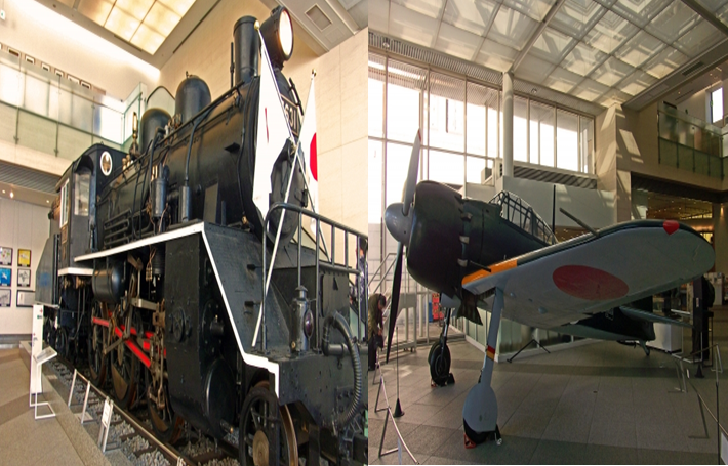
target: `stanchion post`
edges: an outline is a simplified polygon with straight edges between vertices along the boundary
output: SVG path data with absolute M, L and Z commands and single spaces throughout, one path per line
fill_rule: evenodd
M 68 407 L 70 408 L 72 403 L 74 388 L 75 390 L 75 385 L 77 374 L 78 373 L 76 369 L 74 369 L 74 375 L 72 381 L 72 383 L 69 395 L 68 403 Z

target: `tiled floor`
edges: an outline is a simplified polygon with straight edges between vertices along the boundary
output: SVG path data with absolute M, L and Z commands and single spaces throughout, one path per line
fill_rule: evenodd
M 72 465 L 109 464 L 90 439 L 63 401 L 56 393 L 44 377 L 43 385 L 47 399 L 57 414 L 55 418 L 35 420 L 33 410 L 29 408 L 29 378 L 28 361 L 23 361 L 22 356 L 29 357 L 24 349 L 0 350 L 0 465 L 42 465 L 55 464 Z
M 630 347 L 611 342 L 596 342 L 549 354 L 539 353 L 507 363 L 496 364 L 492 382 L 498 402 L 498 423 L 503 439 L 501 447 L 487 441 L 471 451 L 463 448 L 462 407 L 469 390 L 477 381 L 483 361 L 483 353 L 465 341 L 450 344 L 453 361 L 452 368 L 456 383 L 448 387 L 431 388 L 427 356 L 430 348 L 420 347 L 416 353 L 404 352 L 399 355 L 399 398 L 405 415 L 396 421 L 406 443 L 418 462 L 425 464 L 491 464 L 495 463 L 582 464 L 697 464 L 717 462 L 717 426 L 709 414 L 705 413 L 710 438 L 701 438 L 703 430 L 696 392 L 691 388 L 687 394 L 676 391 L 678 384 L 673 356 L 654 350 L 647 357 L 640 347 Z M 370 437 L 369 457 L 372 464 L 398 463 L 397 454 L 377 458 L 385 412 L 373 413 L 378 385 L 372 386 L 372 373 L 369 377 Z M 705 379 L 690 379 L 707 404 L 715 412 L 715 374 L 707 369 Z M 390 363 L 383 371 L 390 402 L 393 408 L 397 399 L 396 364 Z M 719 311 L 716 316 L 715 343 L 728 342 L 728 311 Z M 720 384 L 723 419 L 728 419 L 728 379 Z M 390 425 L 384 443 L 384 450 L 397 447 L 396 436 Z M 728 352 L 723 350 L 723 359 L 727 361 Z M 402 462 L 411 463 L 405 454 Z

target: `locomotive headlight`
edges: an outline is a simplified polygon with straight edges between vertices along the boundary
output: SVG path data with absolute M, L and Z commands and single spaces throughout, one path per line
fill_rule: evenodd
M 304 318 L 304 331 L 306 335 L 306 336 L 310 338 L 313 332 L 313 314 L 310 309 L 305 313 Z
M 271 15 L 260 27 L 260 31 L 266 45 L 273 67 L 282 68 L 284 62 L 290 58 L 293 50 L 293 39 L 292 22 L 289 12 L 284 7 L 278 7 L 272 11 Z

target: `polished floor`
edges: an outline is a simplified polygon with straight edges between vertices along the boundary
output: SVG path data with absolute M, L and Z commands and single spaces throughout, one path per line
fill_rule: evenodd
M 44 375 L 43 382 L 46 400 L 50 402 L 56 414 L 55 418 L 35 420 L 33 410 L 29 408 L 29 355 L 25 349 L 14 349 L 0 350 L 0 465 L 99 465 L 110 464 L 68 408 L 65 402 L 53 389 Z M 48 411 L 38 411 L 42 414 Z
M 542 352 L 507 363 L 497 364 L 493 376 L 493 386 L 498 402 L 498 424 L 504 440 L 501 446 L 488 441 L 469 451 L 463 447 L 462 406 L 469 390 L 477 381 L 483 360 L 483 353 L 465 341 L 450 344 L 453 361 L 452 368 L 456 383 L 447 387 L 431 388 L 427 357 L 429 348 L 421 347 L 415 353 L 401 352 L 399 363 L 399 399 L 405 415 L 396 421 L 405 442 L 420 464 L 714 464 L 718 462 L 717 425 L 709 413 L 705 413 L 709 438 L 705 438 L 696 390 L 703 396 L 708 407 L 716 413 L 716 375 L 707 368 L 704 379 L 691 378 L 688 393 L 679 392 L 674 357 L 654 349 L 648 357 L 640 347 L 628 347 L 612 342 L 595 342 L 548 354 Z M 386 411 L 373 412 L 379 385 L 373 385 L 371 372 L 369 378 L 369 458 L 372 465 L 398 463 L 398 454 L 377 458 Z M 726 346 L 721 352 L 724 361 L 728 354 L 728 310 L 715 313 L 715 342 Z M 389 363 L 383 370 L 390 405 L 394 408 L 397 397 L 396 363 Z M 728 379 L 720 383 L 722 419 L 728 419 Z M 383 446 L 384 451 L 397 447 L 397 438 L 390 424 Z M 404 453 L 402 463 L 413 463 Z M 380 408 L 385 403 L 380 395 Z

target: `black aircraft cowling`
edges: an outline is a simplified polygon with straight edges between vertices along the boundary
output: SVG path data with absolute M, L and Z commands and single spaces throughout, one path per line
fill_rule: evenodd
M 459 193 L 447 185 L 431 181 L 421 181 L 415 190 L 411 236 L 407 251 L 407 264 L 409 272 L 416 281 L 430 289 L 462 298 L 460 283 L 466 275 L 500 261 L 542 248 L 545 244 L 512 223 L 502 218 L 500 206 L 472 199 L 463 199 Z

